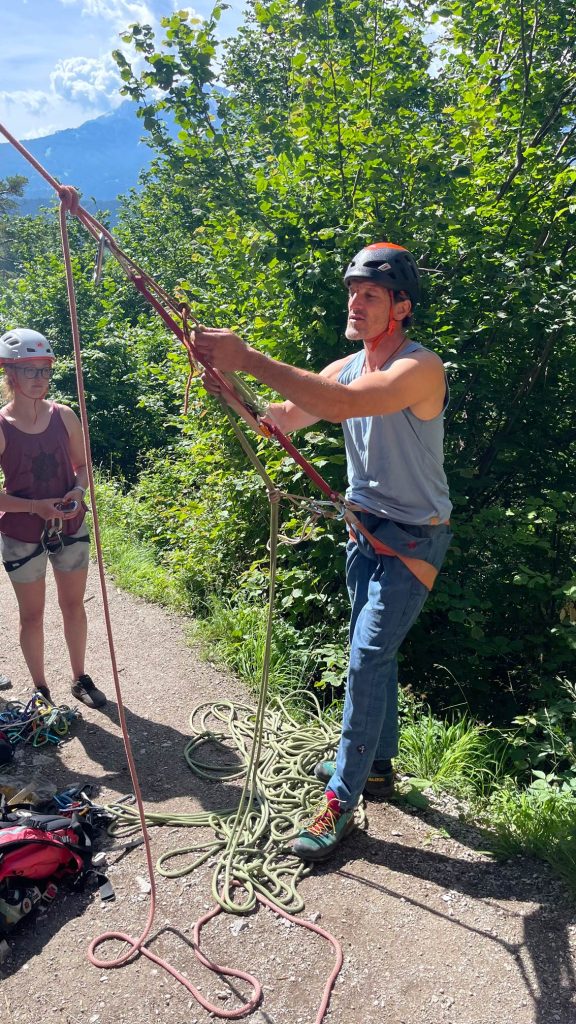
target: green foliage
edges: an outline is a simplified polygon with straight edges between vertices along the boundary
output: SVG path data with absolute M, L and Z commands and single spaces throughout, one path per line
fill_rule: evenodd
M 409 705 L 401 726 L 398 757 L 396 763 L 399 771 L 437 791 L 453 792 L 464 798 L 477 795 L 493 784 L 496 771 L 493 740 L 484 729 L 465 717 L 455 718 L 451 721 L 443 721 L 434 716 L 430 710 L 418 705 Z
M 203 641 L 212 657 L 233 670 L 254 690 L 258 689 L 262 675 L 264 659 L 267 615 L 266 607 L 238 602 L 232 603 L 213 596 L 210 602 L 208 617 L 195 626 L 193 635 Z M 300 644 L 294 630 L 281 620 L 277 620 L 273 634 L 270 659 L 269 684 L 272 692 L 278 690 L 289 692 L 303 688 L 309 680 L 311 655 Z
M 159 562 L 155 549 L 128 533 L 125 528 L 125 499 L 114 482 L 99 475 L 96 486 L 96 494 L 103 558 L 108 572 L 121 589 L 162 605 L 178 610 L 185 610 L 187 606 L 186 594 L 174 578 Z
M 164 18 L 158 38 L 147 25 L 133 25 L 125 35 L 138 49 L 138 69 L 116 54 L 127 96 L 134 98 L 157 151 L 157 162 L 125 204 L 119 234 L 126 249 L 170 290 L 180 288 L 200 321 L 235 328 L 263 352 L 316 370 L 344 352 L 342 267 L 362 242 L 387 237 L 413 249 L 423 270 L 424 295 L 416 317 L 415 337 L 439 351 L 448 368 L 453 399 L 447 417 L 447 464 L 455 505 L 455 540 L 446 569 L 403 650 L 402 677 L 437 706 L 459 704 L 501 723 L 554 698 L 558 678 L 573 677 L 576 631 L 573 609 L 575 530 L 574 432 L 575 208 L 574 52 L 569 43 L 574 4 L 553 0 L 543 10 L 536 0 L 499 5 L 490 0 L 383 4 L 378 0 L 253 0 L 239 34 L 222 44 L 218 34 L 219 4 L 205 22 L 178 11 Z M 149 314 L 108 264 L 99 293 L 89 284 L 94 246 L 73 229 L 96 458 L 136 486 L 124 512 L 124 527 L 152 545 L 163 565 L 185 588 L 194 612 L 208 606 L 212 592 L 235 604 L 264 598 L 268 516 L 263 492 L 214 407 L 195 392 L 187 421 L 178 412 L 187 366 Z M 344 537 L 337 523 L 317 527 L 314 542 L 281 551 L 278 603 L 285 625 L 324 651 L 310 681 L 339 689 L 343 657 L 338 657 L 348 609 L 342 578 Z M 25 320 L 51 334 L 69 359 L 69 331 L 57 238 L 42 219 L 21 218 L 9 250 L 15 277 L 0 289 L 0 316 L 6 324 Z M 337 489 L 344 486 L 343 441 L 333 426 L 318 425 L 297 442 Z M 271 474 L 282 488 L 310 494 L 312 489 L 277 448 L 257 440 Z M 74 395 L 70 363 L 62 363 L 58 387 L 65 397 Z M 293 534 L 299 527 L 286 509 L 283 526 Z M 179 128 L 175 139 L 166 128 L 171 119 Z
M 448 465 L 456 506 L 455 541 L 446 572 L 405 648 L 403 671 L 415 687 L 448 704 L 454 701 L 453 677 L 458 679 L 470 706 L 506 720 L 537 691 L 546 694 L 573 663 L 574 627 L 560 618 L 573 577 L 570 566 L 574 550 L 574 480 L 568 445 L 573 434 L 574 318 L 573 209 L 575 138 L 571 121 L 572 97 L 566 11 L 556 3 L 540 18 L 532 1 L 505 10 L 490 3 L 406 6 L 356 0 L 299 5 L 292 0 L 264 0 L 250 6 L 246 26 L 224 45 L 218 84 L 210 61 L 216 45 L 216 21 L 198 24 L 178 13 L 165 19 L 163 42 L 139 26 L 131 35 L 145 63 L 139 75 L 121 60 L 127 93 L 140 102 L 142 114 L 158 145 L 159 160 L 142 200 L 131 200 L 123 226 L 151 256 L 163 249 L 162 268 L 171 287 L 181 279 L 201 321 L 234 326 L 255 345 L 283 359 L 318 368 L 343 351 L 338 340 L 342 317 L 341 268 L 360 241 L 389 236 L 415 249 L 428 273 L 417 336 L 440 351 L 449 366 L 453 397 L 449 418 Z M 335 625 L 345 618 L 345 596 L 335 582 L 343 564 L 323 543 L 286 557 L 279 600 L 288 619 L 298 625 L 310 623 L 319 605 L 306 599 L 315 588 L 324 594 Z M 331 482 L 342 487 L 341 442 L 317 429 L 311 447 Z M 245 506 L 239 498 L 236 531 L 215 554 L 218 577 L 237 560 L 247 533 L 238 521 Z M 181 128 L 177 140 L 169 139 L 161 124 L 168 113 Z M 194 449 L 201 462 L 201 439 L 212 446 L 211 428 L 204 428 Z M 180 230 L 165 243 L 166 218 Z M 266 457 L 274 473 L 284 461 L 273 453 Z M 434 42 L 429 29 L 434 21 L 441 31 Z
M 0 178 L 0 214 L 5 214 L 15 209 L 17 205 L 15 199 L 22 196 L 28 179 L 24 176 L 20 175 L 13 175 L 5 178 Z
M 493 849 L 499 856 L 509 856 L 521 854 L 534 855 L 546 861 L 576 890 L 576 800 L 571 792 L 559 792 L 549 787 L 519 791 L 511 784 L 495 791 L 488 807 L 488 814 L 493 835 Z
M 568 790 L 576 790 L 576 688 L 572 683 L 558 679 L 558 694 L 526 713 L 515 717 L 511 729 L 504 732 L 508 745 L 507 754 L 516 777 L 531 775 L 544 781 L 546 785 L 555 784 Z
M 177 411 L 177 399 L 169 379 L 170 355 L 175 346 L 155 322 L 150 324 L 134 315 L 129 322 L 126 315 L 131 310 L 116 282 L 117 269 L 109 267 L 99 291 L 92 284 L 94 247 L 77 223 L 72 223 L 70 233 L 74 246 L 73 268 L 82 348 L 83 373 L 91 432 L 92 455 L 96 463 L 129 480 L 134 480 L 143 457 L 150 451 L 163 445 L 175 431 L 175 425 L 166 422 L 169 416 Z M 71 338 L 70 318 L 64 269 L 59 253 L 60 243 L 56 225 L 44 216 L 18 218 L 10 223 L 10 260 L 20 270 L 0 290 L 0 322 L 3 331 L 11 326 L 29 326 L 44 333 L 53 341 L 57 357 L 52 393 L 56 399 L 78 408 L 75 362 Z M 157 389 L 160 379 L 164 385 L 162 392 Z

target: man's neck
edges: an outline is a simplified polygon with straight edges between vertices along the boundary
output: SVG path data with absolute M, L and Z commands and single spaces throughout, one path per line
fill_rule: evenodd
M 369 340 L 364 339 L 365 363 L 366 371 L 372 371 L 381 368 L 395 353 L 400 351 L 408 340 L 406 335 L 400 327 L 393 335 L 386 335 L 373 347 Z

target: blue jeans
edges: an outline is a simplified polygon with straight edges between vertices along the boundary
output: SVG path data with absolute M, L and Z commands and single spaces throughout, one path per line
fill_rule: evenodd
M 345 810 L 356 806 L 375 759 L 392 759 L 398 752 L 398 672 L 397 652 L 424 604 L 429 592 L 397 557 L 377 555 L 361 535 L 358 543 L 351 541 L 347 548 L 346 578 L 351 603 L 350 640 L 350 657 L 341 735 L 336 760 L 336 771 L 327 787 L 339 798 Z M 362 513 L 361 520 L 376 537 L 395 551 L 427 560 L 440 569 L 452 537 L 449 526 L 416 526 L 400 524 Z

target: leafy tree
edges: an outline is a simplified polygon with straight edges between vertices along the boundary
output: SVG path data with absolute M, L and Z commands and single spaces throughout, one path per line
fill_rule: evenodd
M 20 175 L 14 175 L 4 178 L 0 178 L 0 215 L 9 212 L 17 208 L 16 198 L 21 197 L 28 179 L 24 176 Z
M 448 364 L 453 396 L 448 418 L 448 463 L 456 506 L 456 540 L 446 576 L 407 646 L 405 673 L 418 686 L 440 688 L 453 703 L 455 676 L 472 702 L 494 710 L 494 686 L 503 706 L 527 700 L 573 666 L 573 630 L 559 620 L 573 585 L 575 483 L 569 446 L 573 438 L 574 320 L 575 56 L 570 41 L 575 5 L 524 0 L 502 7 L 497 1 L 381 4 L 373 0 L 265 0 L 249 4 L 246 26 L 225 45 L 216 80 L 218 5 L 206 23 L 178 14 L 164 20 L 165 39 L 158 45 L 150 30 L 136 25 L 129 35 L 145 61 L 139 75 L 117 54 L 127 93 L 137 100 L 161 156 L 140 205 L 134 201 L 125 221 L 129 232 L 146 209 L 143 249 L 158 247 L 166 208 L 179 222 L 183 247 L 163 264 L 170 285 L 184 277 L 201 319 L 234 324 L 254 343 L 276 355 L 316 368 L 343 351 L 339 336 L 343 303 L 338 277 L 346 258 L 364 240 L 390 236 L 416 251 L 424 268 L 425 295 L 418 318 L 418 337 L 438 349 Z M 176 141 L 161 130 L 168 113 L 181 128 Z M 312 570 L 327 571 L 324 553 L 311 552 Z M 150 207 L 162 195 L 162 216 Z M 342 472 L 333 466 L 332 479 L 340 485 Z M 332 431 L 323 444 L 334 453 Z
M 83 370 L 91 429 L 92 453 L 96 463 L 126 480 L 134 481 L 144 457 L 167 441 L 177 428 L 171 420 L 178 409 L 178 398 L 167 389 L 158 394 L 158 373 L 173 345 L 156 323 L 140 325 L 143 303 L 126 289 L 118 268 L 108 265 L 100 288 L 95 288 L 92 281 L 95 250 L 92 240 L 77 222 L 71 221 L 69 231 L 74 254 L 73 265 L 83 356 Z M 9 278 L 0 289 L 0 321 L 2 331 L 12 326 L 29 326 L 44 333 L 54 342 L 57 355 L 53 392 L 57 398 L 77 408 L 76 370 L 71 337 L 70 316 L 57 218 L 41 215 L 34 217 L 20 217 L 9 221 L 7 228 L 14 263 L 20 275 Z
M 15 199 L 22 196 L 28 179 L 20 175 L 14 175 L 0 180 L 0 278 L 13 270 L 7 244 L 9 236 L 7 215 L 17 208 Z
M 161 40 L 146 26 L 134 25 L 125 33 L 140 55 L 138 71 L 116 53 L 126 93 L 135 100 L 158 153 L 155 164 L 125 204 L 119 233 L 126 248 L 171 290 L 179 288 L 201 321 L 232 326 L 257 346 L 281 358 L 317 369 L 344 351 L 342 269 L 361 242 L 384 238 L 402 242 L 418 255 L 425 284 L 415 330 L 446 361 L 451 385 L 447 461 L 455 505 L 455 540 L 446 571 L 405 647 L 403 679 L 447 704 L 463 701 L 503 719 L 554 689 L 574 667 L 574 517 L 576 489 L 570 443 L 574 440 L 574 230 L 576 172 L 574 3 L 553 0 L 543 8 L 537 0 L 447 0 L 439 6 L 426 0 L 250 0 L 242 29 L 223 45 L 218 38 L 219 3 L 206 22 L 180 11 L 163 19 Z M 94 415 L 105 423 L 104 403 L 117 397 L 126 453 L 156 451 L 135 487 L 130 523 L 185 575 L 195 608 L 216 588 L 242 598 L 263 592 L 265 504 L 222 422 L 202 413 L 206 400 L 193 397 L 190 418 L 179 420 L 175 403 L 186 373 L 185 361 L 109 268 L 103 298 L 95 299 L 88 285 L 88 261 L 79 242 L 85 283 L 79 291 L 95 368 L 112 349 L 121 367 L 95 395 Z M 284 551 L 280 570 L 282 611 L 303 634 L 329 622 L 338 641 L 346 604 L 341 582 L 341 546 L 329 543 L 329 526 L 305 552 Z M 336 487 L 344 486 L 343 444 L 336 429 L 319 425 L 298 442 Z M 282 453 L 258 440 L 271 470 L 287 489 L 307 485 Z M 32 309 L 32 258 L 2 304 L 5 310 Z M 57 268 L 40 260 L 47 276 L 45 319 L 63 324 Z M 146 417 L 127 422 L 124 384 L 135 372 Z M 162 416 L 170 445 L 158 457 Z M 330 636 L 320 640 L 333 659 Z

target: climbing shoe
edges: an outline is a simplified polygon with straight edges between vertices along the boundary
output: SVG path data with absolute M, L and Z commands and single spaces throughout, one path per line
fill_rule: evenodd
M 292 852 L 301 859 L 307 861 L 320 861 L 332 855 L 338 845 L 354 827 L 354 810 L 340 810 L 340 800 L 328 789 L 325 803 L 312 820 L 299 834 L 292 846 Z
M 375 762 L 372 767 L 370 773 L 363 790 L 364 795 L 376 799 L 389 800 L 394 796 L 395 788 L 394 773 L 390 762 Z M 327 760 L 318 762 L 314 769 L 314 776 L 326 785 L 329 783 L 336 770 L 336 761 Z
M 365 796 L 375 799 L 389 800 L 394 797 L 395 789 L 395 779 L 391 761 L 383 762 L 374 761 L 369 776 L 364 786 L 363 792 Z
M 87 706 L 93 708 L 102 708 L 106 703 L 106 698 L 103 692 L 98 690 L 90 676 L 86 674 L 82 674 L 72 685 L 71 690 L 73 695 L 79 700 Z
M 316 764 L 314 768 L 314 774 L 317 779 L 326 785 L 329 783 L 336 770 L 336 761 L 325 760 L 327 761 L 321 761 Z
M 52 703 L 52 700 L 49 688 L 45 683 L 40 683 L 35 686 L 35 692 L 39 693 L 48 703 Z

